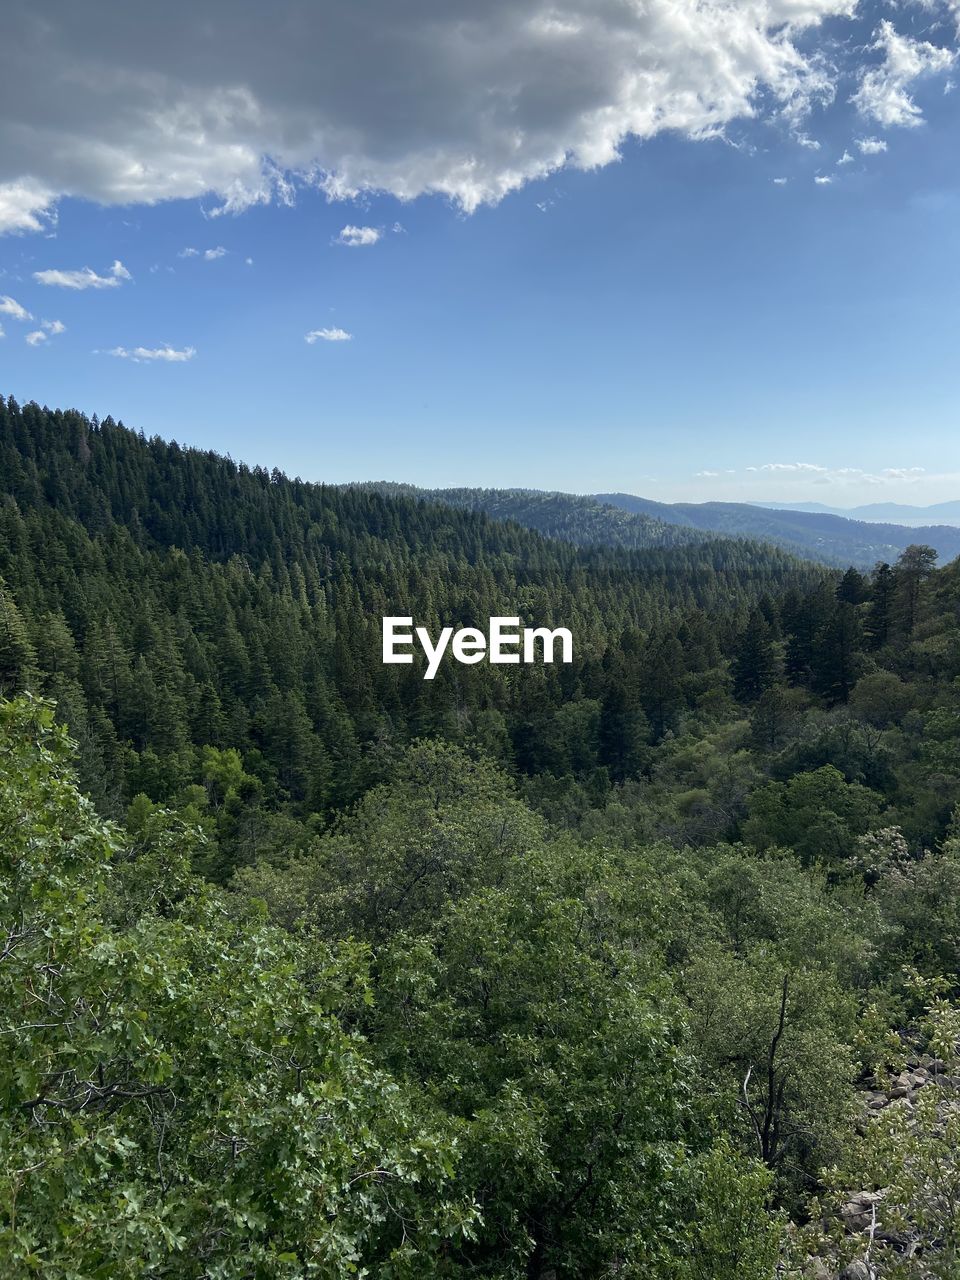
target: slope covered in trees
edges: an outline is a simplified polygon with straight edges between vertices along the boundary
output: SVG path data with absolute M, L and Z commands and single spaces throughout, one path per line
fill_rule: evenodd
M 510 524 L 409 499 L 310 485 L 157 440 L 146 441 L 119 426 L 8 403 L 0 408 L 0 568 L 6 612 L 18 611 L 22 667 L 39 670 L 41 691 L 55 698 L 81 745 L 81 776 L 106 812 L 119 812 L 136 794 L 164 800 L 190 784 L 206 788 L 212 770 L 246 815 L 262 811 L 324 812 L 361 794 L 394 747 L 423 733 L 478 743 L 530 770 L 554 738 L 552 727 L 534 722 L 533 712 L 606 696 L 612 652 L 626 635 L 639 646 L 663 647 L 671 699 L 689 702 L 696 690 L 687 676 L 714 661 L 719 643 L 732 642 L 743 612 L 787 581 L 811 581 L 811 574 L 777 551 L 727 541 L 648 551 L 577 550 Z M 433 682 L 423 681 L 423 667 L 384 667 L 380 660 L 380 618 L 396 613 L 412 615 L 435 634 L 443 624 L 485 624 L 490 615 L 518 613 L 529 624 L 567 625 L 576 635 L 575 664 L 505 674 L 502 668 L 444 666 Z M 600 748 L 595 766 L 622 770 L 622 750 Z M 677 632 L 689 637 L 686 656 L 670 647 Z M 651 685 L 643 697 L 660 703 L 663 691 Z M 711 627 L 700 610 L 717 615 Z
M 508 519 L 548 535 L 582 546 L 610 546 L 636 548 L 678 545 L 718 538 L 752 539 L 777 546 L 799 557 L 835 567 L 853 566 L 869 570 L 879 561 L 893 560 L 912 543 L 931 545 L 945 562 L 960 554 L 960 530 L 946 525 L 910 528 L 894 523 L 872 523 L 860 518 L 844 518 L 840 513 L 768 508 L 760 505 L 716 502 L 698 503 L 663 503 L 626 494 L 578 495 L 518 489 L 420 489 L 410 485 L 379 483 L 359 487 L 447 504 L 465 510 L 481 511 L 497 519 Z
M 960 959 L 960 569 L 918 543 L 868 574 L 802 565 L 779 551 L 733 540 L 648 549 L 578 547 L 478 513 L 383 493 L 313 486 L 64 413 L 0 404 L 0 697 L 0 895 L 0 1027 L 8 1047 L 0 1072 L 0 1268 L 5 1274 L 157 1276 L 489 1276 L 492 1280 L 661 1279 L 801 1280 L 817 1254 L 830 1277 L 867 1251 L 882 1280 L 948 1280 L 960 1245 L 953 1094 Z M 571 627 L 578 642 L 571 666 L 442 668 L 436 680 L 379 663 L 379 617 L 400 605 L 433 629 L 502 613 Z M 873 1243 L 837 1211 L 849 1192 L 885 1192 Z M 908 1059 L 935 1065 L 901 1077 Z
M 580 546 L 608 546 L 635 549 L 684 545 L 709 539 L 710 535 L 689 525 L 640 512 L 628 512 L 619 505 L 589 496 L 524 489 L 481 489 L 459 488 L 427 490 L 404 484 L 379 482 L 357 487 L 391 495 L 400 495 L 483 513 L 497 520 L 510 520 L 550 537 L 562 539 Z
M 665 504 L 625 494 L 613 493 L 597 495 L 599 501 L 631 513 L 688 528 L 693 527 L 710 536 L 739 536 L 771 542 L 796 554 L 837 566 L 853 565 L 861 569 L 873 567 L 878 561 L 893 560 L 910 544 L 931 545 L 945 562 L 960 556 L 960 529 L 947 525 L 908 527 L 894 523 L 877 523 L 861 518 L 849 518 L 835 513 L 766 508 L 750 504 L 718 502 Z

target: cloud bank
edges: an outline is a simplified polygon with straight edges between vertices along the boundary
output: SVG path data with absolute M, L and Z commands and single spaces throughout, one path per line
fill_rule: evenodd
M 407 201 L 427 192 L 448 196 L 468 212 L 566 164 L 586 169 L 615 162 L 624 141 L 671 131 L 695 140 L 716 135 L 735 119 L 778 115 L 796 128 L 812 104 L 831 100 L 841 73 L 832 61 L 838 43 L 820 32 L 825 19 L 852 17 L 858 0 L 493 0 L 417 0 L 407 5 L 370 0 L 360 18 L 354 5 L 305 5 L 299 0 L 209 0 L 203 5 L 144 6 L 105 0 L 93 6 L 6 0 L 0 68 L 0 230 L 37 231 L 49 223 L 60 195 L 82 197 L 110 205 L 213 196 L 221 212 L 292 197 L 298 183 L 311 184 L 335 199 L 381 189 Z M 886 21 L 879 30 L 856 96 L 862 114 L 884 124 L 913 123 L 917 114 L 908 89 L 913 78 L 945 65 L 953 55 L 899 35 Z

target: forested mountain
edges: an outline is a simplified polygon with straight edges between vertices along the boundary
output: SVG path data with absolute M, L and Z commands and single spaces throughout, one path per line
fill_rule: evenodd
M 693 527 L 712 535 L 747 537 L 770 542 L 800 555 L 838 566 L 853 565 L 861 569 L 870 568 L 881 560 L 892 560 L 910 544 L 919 542 L 933 547 L 944 562 L 960 556 L 960 529 L 947 524 L 913 527 L 889 523 L 875 523 L 864 517 L 852 519 L 841 514 L 761 507 L 750 504 L 717 502 L 665 504 L 625 494 L 596 494 L 598 500 L 629 512 L 686 527 Z
M 779 549 L 730 538 L 648 548 L 576 546 L 486 514 L 372 488 L 312 485 L 95 420 L 0 400 L 0 921 L 0 1271 L 5 1275 L 225 1278 L 484 1277 L 493 1280 L 801 1280 L 865 1258 L 883 1280 L 949 1280 L 960 1256 L 957 1043 L 960 1031 L 960 562 L 936 570 L 934 551 L 917 543 L 867 574 L 800 563 Z M 380 616 L 396 611 L 436 629 L 506 614 L 573 630 L 574 663 L 512 667 L 442 665 L 437 677 L 380 663 Z
M 877 562 L 894 560 L 909 544 L 919 542 L 933 547 L 944 562 L 960 555 L 960 530 L 949 525 L 913 528 L 891 523 L 879 524 L 832 514 L 795 510 L 776 510 L 758 505 L 714 502 L 693 504 L 663 503 L 620 493 L 587 496 L 517 489 L 454 489 L 424 490 L 408 485 L 380 483 L 364 487 L 380 492 L 414 496 L 510 520 L 577 545 L 640 548 L 679 545 L 716 537 L 748 539 L 770 543 L 805 559 L 837 567 L 872 568 Z
M 553 732 L 544 724 L 517 728 L 530 708 L 561 704 L 579 689 L 601 698 L 607 693 L 612 649 L 626 636 L 642 647 L 668 646 L 672 680 L 713 662 L 719 643 L 731 643 L 744 611 L 788 582 L 809 583 L 817 577 L 774 549 L 722 541 L 649 551 L 578 550 L 484 515 L 371 492 L 311 485 L 158 440 L 146 441 L 108 420 L 100 424 L 9 402 L 0 407 L 0 574 L 19 611 L 47 693 L 56 698 L 82 745 L 82 778 L 109 812 L 141 791 L 158 800 L 201 778 L 190 754 L 191 743 L 241 750 L 272 807 L 280 796 L 303 811 L 321 811 L 354 798 L 377 774 L 365 747 L 378 742 L 384 750 L 424 733 L 498 743 L 514 733 L 518 755 L 532 768 Z M 538 668 L 511 679 L 487 665 L 469 673 L 448 665 L 428 684 L 421 668 L 384 667 L 380 660 L 380 617 L 408 613 L 434 633 L 444 624 L 484 625 L 490 616 L 515 612 L 531 624 L 565 625 L 577 636 L 577 658 L 572 667 Z M 689 637 L 687 654 L 675 653 L 677 633 Z M 718 615 L 711 626 L 700 610 Z
M 583 546 L 609 546 L 633 549 L 683 545 L 707 539 L 710 535 L 693 527 L 645 513 L 632 513 L 615 504 L 589 496 L 523 489 L 480 489 L 458 488 L 427 490 L 404 484 L 379 482 L 359 487 L 391 495 L 401 495 L 484 513 L 498 520 L 510 520 L 548 536 Z

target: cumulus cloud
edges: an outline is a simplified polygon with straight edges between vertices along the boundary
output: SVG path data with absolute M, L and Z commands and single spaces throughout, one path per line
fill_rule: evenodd
M 337 243 L 351 247 L 358 247 L 369 246 L 377 243 L 381 237 L 381 233 L 379 229 L 367 226 L 345 225 L 337 237 Z
M 352 340 L 353 335 L 341 328 L 333 327 L 331 328 L 323 328 L 310 331 L 305 335 L 305 341 L 312 345 L 318 341 L 339 342 Z
M 0 296 L 0 315 L 5 315 L 19 321 L 26 322 L 32 320 L 32 315 L 18 302 L 7 294 Z
M 772 180 L 775 185 L 786 185 L 789 180 L 785 177 L 774 177 Z
M 122 0 L 39 8 L 27 0 L 7 0 L 4 10 L 4 128 L 0 149 L 0 229 L 38 231 L 61 195 L 125 205 L 213 195 L 221 212 L 293 197 L 298 184 L 310 184 L 335 199 L 381 190 L 407 201 L 427 192 L 448 196 L 469 212 L 567 164 L 588 170 L 617 160 L 624 140 L 672 132 L 693 140 L 718 136 L 733 121 L 761 116 L 784 118 L 799 136 L 812 105 L 831 100 L 841 76 L 850 73 L 826 19 L 853 16 L 858 0 L 651 0 L 644 4 L 612 0 L 428 0 L 412 7 L 371 0 L 359 21 L 355 7 L 280 0 L 266 7 L 251 0 L 209 0 L 204 5 L 138 6 L 135 24 Z M 885 90 L 885 71 L 879 85 L 863 79 L 863 109 Z M 936 61 L 935 53 L 920 53 L 923 66 Z
M 151 349 L 140 346 L 130 349 L 119 346 L 108 350 L 104 353 L 124 360 L 128 359 L 136 363 L 160 361 L 174 363 L 185 362 L 194 358 L 196 351 L 193 347 L 178 349 L 166 345 L 161 347 Z
M 0 231 L 38 232 L 48 226 L 53 218 L 53 208 L 57 193 L 50 188 L 32 181 L 28 178 L 5 180 L 0 176 Z M 5 166 L 0 165 L 0 175 L 9 171 Z
M 888 145 L 885 140 L 873 137 L 857 139 L 856 144 L 860 152 L 865 155 L 873 155 L 882 153 L 887 151 Z
M 56 320 L 41 320 L 41 329 L 51 336 L 56 336 L 66 332 L 66 326 L 58 319 Z
M 845 149 L 842 155 L 837 162 L 838 167 L 846 165 L 854 162 L 854 158 L 849 151 Z
M 828 175 L 817 175 L 813 178 L 816 185 L 828 185 L 833 182 L 833 178 Z
M 45 269 L 34 273 L 34 279 L 43 285 L 62 287 L 77 290 L 112 288 L 132 279 L 129 272 L 120 261 L 116 259 L 106 275 L 99 275 L 88 267 L 76 270 Z
M 41 330 L 37 330 L 29 333 L 25 336 L 26 343 L 31 346 L 37 346 L 47 341 L 47 334 Z
M 883 53 L 883 61 L 878 66 L 865 69 L 861 74 L 859 89 L 851 100 L 863 116 L 885 126 L 916 126 L 922 123 L 922 113 L 908 91 L 913 83 L 923 77 L 949 69 L 956 57 L 955 51 L 899 34 L 890 20 L 883 20 L 876 33 L 873 48 Z
M 3 328 L 2 324 L 0 324 L 0 338 L 4 338 L 5 336 L 5 332 Z

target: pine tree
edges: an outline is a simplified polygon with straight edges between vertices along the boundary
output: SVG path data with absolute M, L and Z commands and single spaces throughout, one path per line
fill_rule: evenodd
M 28 637 L 27 629 L 16 605 L 0 579 L 0 695 L 8 697 L 27 688 L 34 670 L 36 656 Z
M 745 702 L 755 702 L 775 683 L 778 669 L 778 661 L 769 626 L 762 613 L 757 609 L 751 613 L 747 626 L 738 643 L 733 661 L 734 692 L 738 699 Z

